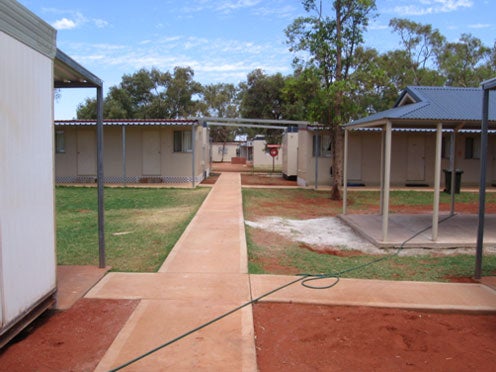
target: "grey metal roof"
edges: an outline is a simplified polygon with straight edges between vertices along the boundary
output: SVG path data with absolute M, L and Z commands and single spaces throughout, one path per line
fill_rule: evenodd
M 402 127 L 398 128 L 392 128 L 392 132 L 399 132 L 412 133 L 410 132 L 419 133 L 436 133 L 437 130 L 434 128 L 425 128 L 427 127 L 419 128 L 411 128 Z M 375 133 L 377 132 L 381 132 L 383 129 L 379 127 L 358 127 L 349 129 L 354 132 L 371 132 Z M 480 134 L 482 129 L 460 129 L 457 133 L 474 134 Z M 454 129 L 444 128 L 442 133 L 452 133 Z M 492 135 L 496 134 L 496 129 L 488 130 L 488 134 Z
M 106 119 L 102 122 L 104 126 L 187 126 L 198 125 L 199 121 L 195 119 Z M 96 126 L 96 120 L 55 120 L 55 126 Z
M 482 118 L 482 96 L 483 90 L 478 88 L 437 87 L 421 86 L 408 86 L 401 94 L 394 108 L 374 114 L 364 118 L 352 122 L 346 125 L 351 126 L 368 124 L 373 125 L 379 125 L 389 120 L 395 124 L 414 125 L 430 124 L 440 122 L 444 124 L 451 124 L 454 126 L 463 123 L 472 127 L 479 126 Z M 490 104 L 489 119 L 492 125 L 496 124 L 496 92 L 490 92 Z M 405 104 L 400 106 L 400 103 L 406 95 L 413 99 L 416 103 Z
M 103 84 L 102 80 L 89 71 L 59 49 L 57 48 L 54 63 L 54 88 L 81 88 L 102 87 Z
M 0 3 L 0 31 L 5 33 L 46 56 L 53 59 L 56 53 L 56 30 L 21 4 L 13 0 L 2 0 Z M 8 53 L 8 51 L 2 51 L 2 53 Z

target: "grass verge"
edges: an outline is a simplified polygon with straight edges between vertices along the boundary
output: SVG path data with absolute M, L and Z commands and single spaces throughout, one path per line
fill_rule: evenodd
M 372 265 L 367 264 L 381 257 L 377 256 L 345 251 L 340 256 L 314 252 L 304 248 L 297 242 L 291 242 L 278 236 L 274 233 L 262 232 L 246 225 L 249 265 L 250 273 L 280 274 L 309 273 L 336 273 L 345 272 L 341 276 L 347 278 L 429 281 L 451 281 L 457 278 L 471 278 L 476 263 L 474 255 L 461 254 L 444 256 L 437 254 L 414 256 L 393 255 Z M 310 190 L 243 189 L 243 202 L 245 217 L 250 220 L 270 215 L 291 218 L 302 219 L 336 215 L 341 212 L 341 202 L 330 201 L 328 193 Z M 402 211 L 408 211 L 409 206 L 418 212 L 418 206 L 430 208 L 432 202 L 432 193 L 413 191 L 392 191 L 391 196 L 391 205 L 402 206 Z M 350 211 L 367 213 L 379 203 L 379 192 L 351 190 L 350 195 Z M 485 255 L 483 262 L 483 275 L 496 275 L 496 255 Z M 457 203 L 471 205 L 478 202 L 478 193 L 463 193 L 456 196 Z M 496 193 L 486 195 L 488 204 L 496 204 Z M 441 193 L 441 203 L 449 203 L 450 195 Z M 270 233 L 276 236 L 273 238 L 269 237 Z
M 158 269 L 196 212 L 210 189 L 204 188 L 188 189 L 105 188 L 105 232 L 107 265 L 112 266 L 112 271 L 152 272 Z M 56 187 L 57 231 L 57 263 L 64 265 L 98 265 L 97 197 L 96 188 L 72 187 Z

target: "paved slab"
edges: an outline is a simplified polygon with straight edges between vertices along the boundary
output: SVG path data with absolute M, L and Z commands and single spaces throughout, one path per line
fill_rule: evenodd
M 421 310 L 483 312 L 496 312 L 496 291 L 482 284 L 397 281 L 346 279 L 341 279 L 337 285 L 329 289 L 309 289 L 297 283 L 292 285 L 266 297 L 260 301 L 285 302 L 292 302 L 329 305 L 364 306 L 401 308 Z M 298 278 L 293 276 L 251 275 L 252 297 L 256 298 Z M 335 279 L 330 278 L 308 283 L 315 286 L 323 286 L 334 283 Z
M 85 296 L 92 298 L 119 299 L 186 300 L 209 302 L 216 302 L 235 307 L 242 303 L 250 300 L 249 274 L 238 274 L 226 273 L 222 274 L 200 273 L 110 273 Z
M 74 303 L 85 295 L 108 271 L 111 267 L 108 267 L 101 269 L 95 266 L 85 265 L 86 266 L 66 265 L 57 265 L 57 296 L 56 309 L 61 310 L 68 310 Z
M 203 324 L 224 314 L 250 300 L 248 274 L 176 273 L 110 273 L 88 293 L 87 297 L 98 298 L 143 299 L 98 366 L 97 371 L 105 371 L 116 367 L 188 332 Z M 203 370 L 218 370 L 222 369 L 252 371 L 256 371 L 256 355 L 254 349 L 254 337 L 252 311 L 251 307 L 247 307 L 231 315 L 129 366 L 126 370 L 156 370 L 158 365 L 160 370 L 189 371 L 199 368 Z
M 369 215 L 350 214 L 338 216 L 343 220 L 359 234 L 374 244 L 379 247 L 398 247 L 405 241 L 421 230 L 427 228 L 427 230 L 405 244 L 404 248 L 444 248 L 467 247 L 475 247 L 477 234 L 478 216 L 471 214 L 457 214 L 450 218 L 439 224 L 438 237 L 437 241 L 432 241 L 432 230 L 430 227 L 432 223 L 432 214 L 390 214 L 389 219 L 389 224 L 388 241 L 382 241 L 382 216 L 378 215 Z M 485 220 L 485 232 L 484 241 L 485 245 L 496 245 L 496 215 L 492 214 L 487 214 Z M 440 216 L 440 221 L 448 217 L 447 213 Z
M 247 254 L 242 207 L 240 173 L 227 173 L 221 175 L 197 213 L 158 272 L 145 274 L 135 273 L 111 273 L 88 293 L 87 298 L 125 298 L 142 300 L 98 366 L 96 371 L 103 371 L 115 368 L 217 317 L 250 300 L 249 277 L 247 273 Z M 241 310 L 158 351 L 127 367 L 128 371 L 159 370 L 189 371 L 197 369 L 207 370 L 257 371 L 252 310 L 250 305 Z
M 188 272 L 247 273 L 247 254 L 242 205 L 240 173 L 223 173 L 219 178 L 199 210 L 158 272 Z

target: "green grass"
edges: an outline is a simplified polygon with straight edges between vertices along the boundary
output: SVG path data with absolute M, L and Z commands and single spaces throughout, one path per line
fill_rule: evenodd
M 194 215 L 209 191 L 207 188 L 190 189 L 105 188 L 105 232 L 107 264 L 115 271 L 152 272 L 158 269 Z M 56 187 L 57 230 L 57 263 L 64 265 L 98 265 L 97 197 L 96 188 Z
M 392 280 L 433 281 L 443 282 L 455 277 L 472 277 L 474 273 L 475 261 L 474 255 L 463 254 L 446 256 L 434 256 L 430 255 L 408 256 L 396 255 L 394 251 L 390 255 L 378 256 L 365 254 L 347 257 L 343 257 L 313 252 L 299 247 L 298 242 L 285 247 L 283 251 L 275 254 L 280 264 L 297 271 L 302 274 L 339 274 L 340 277 L 349 278 Z M 249 256 L 249 272 L 253 274 L 270 274 L 274 272 L 264 270 L 262 262 L 266 256 L 274 257 L 274 252 L 270 252 L 264 247 L 256 244 L 251 238 L 252 228 L 246 226 L 247 232 Z M 496 255 L 485 255 L 483 262 L 483 275 L 496 275 Z
M 348 278 L 380 279 L 389 280 L 436 281 L 447 281 L 452 277 L 469 277 L 473 276 L 475 264 L 475 255 L 431 256 L 426 255 L 416 256 L 399 256 L 392 254 L 386 257 L 365 255 L 349 257 L 340 257 L 320 254 L 299 249 L 292 249 L 288 253 L 290 263 L 305 273 L 339 273 L 341 277 Z M 496 256 L 486 256 L 484 262 L 484 273 L 491 274 L 496 274 Z M 381 261 L 373 262 L 379 259 Z
M 390 205 L 409 205 L 413 206 L 424 205 L 432 205 L 433 201 L 433 193 L 426 191 L 414 191 L 394 190 L 390 192 Z M 360 191 L 351 189 L 349 192 L 349 199 L 355 207 L 379 203 L 380 194 L 379 191 Z M 457 203 L 469 203 L 478 202 L 479 194 L 474 192 L 463 192 L 459 194 L 455 194 L 455 199 Z M 451 197 L 448 193 L 440 192 L 440 203 L 450 203 Z M 486 193 L 486 203 L 496 203 L 496 193 Z
M 246 230 L 250 273 L 275 273 L 264 269 L 264 259 L 277 260 L 281 266 L 288 266 L 288 271 L 304 273 L 341 273 L 341 277 L 350 278 L 379 279 L 390 280 L 445 281 L 452 277 L 472 277 L 474 273 L 475 255 L 462 254 L 445 256 L 435 255 L 408 256 L 391 254 L 385 259 L 371 265 L 367 264 L 384 256 L 361 254 L 344 257 L 313 252 L 300 247 L 298 243 L 281 243 L 280 247 L 273 248 L 264 246 L 254 239 L 254 229 L 246 226 Z M 292 200 L 299 198 L 307 201 L 304 209 L 313 211 L 316 216 L 341 214 L 340 203 L 329 200 L 327 192 L 308 190 L 243 189 L 244 214 L 253 220 L 267 202 L 272 204 L 280 217 L 297 218 Z M 432 204 L 432 192 L 414 191 L 391 191 L 391 204 L 415 206 Z M 379 204 L 379 191 L 368 191 L 352 190 L 349 195 L 351 201 L 350 210 L 360 211 Z M 496 256 L 485 254 L 483 262 L 483 275 L 496 275 Z M 456 195 L 456 203 L 478 203 L 478 194 L 465 192 Z M 496 203 L 496 193 L 488 193 L 486 197 L 487 203 Z M 441 203 L 450 203 L 450 195 L 441 192 Z

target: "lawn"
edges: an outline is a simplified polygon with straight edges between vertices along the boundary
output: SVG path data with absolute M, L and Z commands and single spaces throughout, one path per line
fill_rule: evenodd
M 105 233 L 107 265 L 111 266 L 113 271 L 148 272 L 157 271 L 209 192 L 209 188 L 185 189 L 105 188 Z M 97 195 L 96 188 L 74 187 L 56 187 L 57 233 L 57 263 L 63 265 L 98 265 Z
M 313 252 L 309 246 L 283 238 L 277 234 L 246 226 L 250 272 L 271 274 L 324 273 L 338 274 L 343 277 L 394 280 L 439 281 L 462 280 L 473 275 L 475 255 L 442 255 L 436 254 L 416 256 L 391 255 L 387 256 L 377 256 L 346 250 L 331 254 Z M 243 189 L 244 214 L 247 220 L 255 220 L 261 217 L 276 216 L 294 219 L 304 219 L 333 216 L 341 213 L 342 203 L 330 200 L 327 192 L 298 189 L 283 190 L 265 189 Z M 419 212 L 432 210 L 432 193 L 412 191 L 392 191 L 391 196 L 391 208 L 393 212 Z M 351 190 L 349 197 L 349 213 L 367 213 L 378 212 L 379 192 Z M 477 208 L 478 193 L 463 193 L 456 196 L 458 208 L 475 213 Z M 483 275 L 496 275 L 496 255 L 485 255 L 483 262 Z M 441 209 L 449 210 L 450 195 L 441 193 Z M 496 194 L 487 194 L 488 209 L 494 209 L 496 202 Z

